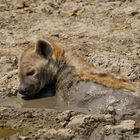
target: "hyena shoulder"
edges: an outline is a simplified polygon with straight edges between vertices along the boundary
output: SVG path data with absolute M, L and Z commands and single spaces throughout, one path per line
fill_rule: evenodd
M 130 91 L 135 91 L 135 89 L 134 85 L 128 82 L 121 79 L 119 79 L 112 75 L 106 73 L 102 73 L 101 71 L 97 69 L 91 64 L 90 64 L 82 58 L 76 54 L 73 54 L 75 53 L 68 51 L 70 52 L 66 53 L 66 59 L 68 64 L 74 67 L 75 67 L 76 72 L 77 74 L 80 78 L 82 80 L 92 81 L 98 84 L 100 84 L 107 87 L 117 89 L 126 89 Z

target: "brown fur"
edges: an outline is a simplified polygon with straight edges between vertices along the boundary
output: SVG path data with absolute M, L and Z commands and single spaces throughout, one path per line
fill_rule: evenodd
M 121 89 L 126 89 L 131 91 L 135 91 L 135 87 L 130 83 L 124 81 L 120 79 L 118 79 L 111 75 L 99 73 L 95 73 L 99 70 L 95 70 L 97 69 L 92 65 L 91 65 L 77 55 L 73 54 L 75 53 L 70 52 L 69 54 L 68 52 L 66 59 L 67 57 L 67 63 L 68 63 L 73 66 L 75 67 L 76 71 L 80 78 L 80 79 L 92 81 L 99 84 L 103 85 L 110 88 Z
M 26 87 L 28 87 L 30 92 L 32 91 L 32 94 L 36 93 L 47 84 L 51 83 L 57 74 L 59 69 L 62 68 L 60 63 L 61 63 L 64 58 L 65 60 L 67 65 L 73 66 L 75 69 L 77 74 L 81 80 L 89 80 L 94 82 L 105 86 L 110 88 L 121 89 L 126 89 L 132 91 L 136 90 L 132 84 L 116 78 L 110 75 L 97 73 L 96 74 L 97 70 L 93 65 L 91 65 L 81 58 L 70 51 L 64 53 L 64 52 L 63 48 L 59 45 L 50 41 L 45 44 L 45 43 L 41 41 L 36 44 L 34 43 L 29 44 L 22 54 L 19 65 L 19 73 L 20 83 Z M 32 69 L 36 72 L 36 76 L 34 73 L 32 76 L 32 71 L 30 72 L 29 69 Z M 31 75 L 29 75 L 28 74 L 28 70 L 29 74 L 31 73 Z

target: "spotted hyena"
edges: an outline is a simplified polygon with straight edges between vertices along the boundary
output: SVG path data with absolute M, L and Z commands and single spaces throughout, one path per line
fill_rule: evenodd
M 65 66 L 60 64 L 65 61 L 63 61 L 64 58 L 67 65 L 69 65 L 73 66 L 77 74 L 80 78 L 81 79 L 95 82 L 96 83 L 109 87 L 118 89 L 122 88 L 127 89 L 133 91 L 134 89 L 133 85 L 118 79 L 117 79 L 110 75 L 105 74 L 95 73 L 94 67 L 89 64 L 71 52 L 64 52 L 63 48 L 57 44 L 44 40 L 38 40 L 37 43 L 30 43 L 23 52 L 20 58 L 19 63 L 19 74 L 20 84 L 19 91 L 22 95 L 27 96 L 33 96 L 37 94 L 45 85 L 50 84 L 54 82 L 58 74 L 58 70 L 59 71 Z

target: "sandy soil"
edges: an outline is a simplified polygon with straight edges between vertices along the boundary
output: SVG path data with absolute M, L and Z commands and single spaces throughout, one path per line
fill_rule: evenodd
M 35 41 L 41 38 L 50 38 L 62 44 L 65 49 L 72 49 L 74 51 L 103 72 L 111 73 L 122 79 L 131 81 L 140 89 L 140 20 L 140 0 L 76 0 L 74 1 L 68 0 L 1 0 L 0 2 L 0 138 L 7 139 L 39 139 L 57 139 L 61 140 L 63 139 L 82 140 L 91 139 L 89 140 L 104 139 L 116 140 L 121 139 L 140 139 L 140 135 L 139 131 L 140 127 L 140 113 L 139 111 L 135 117 L 135 112 L 126 114 L 123 116 L 116 116 L 115 111 L 111 107 L 106 111 L 96 115 L 94 114 L 85 114 L 72 111 L 65 111 L 62 107 L 58 108 L 54 105 L 47 107 L 52 102 L 48 100 L 48 104 L 44 104 L 44 100 L 34 101 L 30 102 L 21 100 L 16 97 L 18 84 L 17 71 L 18 58 L 23 49 L 29 41 Z M 33 109 L 33 107 L 37 107 L 37 109 Z

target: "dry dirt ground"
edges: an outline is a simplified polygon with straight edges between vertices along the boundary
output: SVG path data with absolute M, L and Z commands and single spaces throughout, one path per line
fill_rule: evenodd
M 135 84 L 139 90 L 140 86 L 140 0 L 58 0 L 1 0 L 0 3 L 0 139 L 19 139 L 23 140 L 27 139 L 66 140 L 72 139 L 73 140 L 102 140 L 106 139 L 115 140 L 123 140 L 132 139 L 136 140 L 140 139 L 140 135 L 139 131 L 140 127 L 140 111 L 139 116 L 135 116 L 135 112 L 126 114 L 123 116 L 116 116 L 114 108 L 109 107 L 106 111 L 99 114 L 86 114 L 68 110 L 64 111 L 62 108 L 52 107 L 53 105 L 48 109 L 50 104 L 54 104 L 50 101 L 46 106 L 43 99 L 38 102 L 34 101 L 22 101 L 16 97 L 18 84 L 17 73 L 17 68 L 18 58 L 23 49 L 29 41 L 35 41 L 41 38 L 50 38 L 62 44 L 65 49 L 71 49 L 74 51 L 103 72 L 111 73 L 125 80 L 129 80 Z M 32 108 L 34 107 L 38 107 L 38 109 Z

